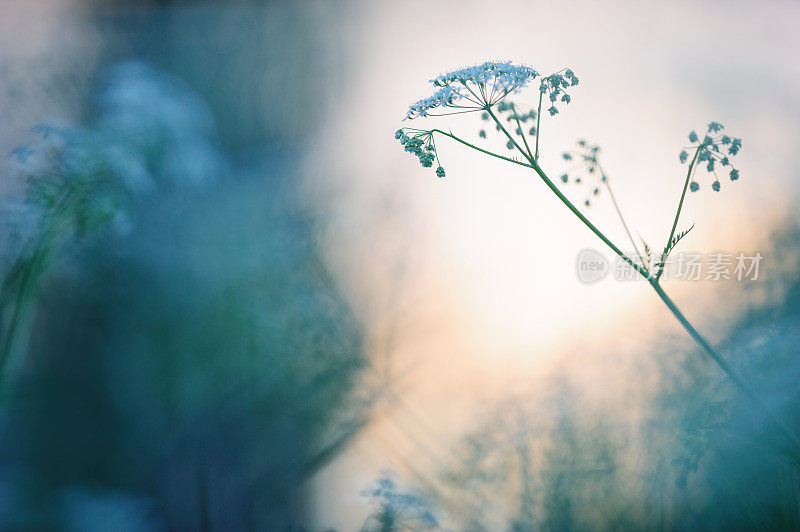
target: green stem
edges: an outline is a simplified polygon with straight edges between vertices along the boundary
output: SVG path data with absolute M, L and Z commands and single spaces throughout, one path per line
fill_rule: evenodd
M 800 442 L 786 424 L 774 414 L 763 398 L 759 395 L 740 377 L 720 354 L 700 332 L 696 330 L 655 279 L 650 279 L 649 283 L 674 316 L 692 338 L 723 371 L 731 380 L 737 388 L 749 398 L 768 415 L 772 423 L 792 444 L 796 449 L 800 451 Z
M 513 107 L 514 116 L 518 129 L 519 133 L 524 143 L 526 151 L 530 159 L 533 155 L 528 144 L 526 137 L 521 125 L 516 108 L 516 106 Z
M 561 201 L 566 206 L 599 238 L 616 254 L 645 278 L 651 280 L 649 273 L 642 267 L 638 265 L 624 253 L 581 213 L 549 178 L 543 171 L 535 160 L 526 154 L 519 145 L 511 136 L 489 107 L 486 107 L 487 111 L 515 147 L 529 160 L 531 168 L 535 171 L 548 187 Z
M 470 143 L 456 136 L 438 129 L 432 129 L 430 133 L 438 133 L 442 135 L 446 136 L 463 144 L 471 148 L 488 155 L 516 164 L 523 166 L 527 168 L 532 168 L 532 166 L 528 164 L 503 156 L 481 148 Z
M 689 165 L 684 185 L 672 227 L 659 263 L 656 268 L 657 270 L 655 277 L 656 281 L 659 280 L 664 271 L 664 266 L 668 257 L 670 244 L 674 236 L 678 223 L 682 208 L 693 170 L 695 164 L 699 155 L 702 146 L 699 145 Z
M 534 159 L 538 163 L 539 151 L 540 124 L 543 93 L 540 88 L 537 111 L 536 134 L 535 152 Z
M 614 252 L 646 279 L 666 306 L 691 337 L 722 370 L 741 391 L 766 413 L 772 423 L 791 443 L 796 449 L 800 451 L 800 442 L 786 424 L 775 415 L 763 399 L 734 371 L 720 354 L 700 332 L 696 330 L 659 284 L 657 277 L 650 276 L 645 269 L 636 264 L 615 245 L 580 212 L 548 177 L 535 160 L 528 155 L 511 136 L 494 114 L 488 105 L 486 110 L 504 133 L 530 163 L 529 165 L 491 153 L 476 147 L 450 134 L 446 135 L 480 151 L 525 166 L 530 166 L 559 199 L 566 206 L 599 238 Z M 678 219 L 693 166 L 697 159 L 699 152 L 699 147 L 692 161 L 689 170 L 670 239 L 671 242 Z M 793 459 L 800 463 L 800 452 L 792 454 Z

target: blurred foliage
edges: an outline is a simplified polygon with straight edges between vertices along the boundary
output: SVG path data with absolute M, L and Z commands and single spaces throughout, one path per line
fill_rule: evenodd
M 313 221 L 296 206 L 294 152 L 287 147 L 234 165 L 220 150 L 212 115 L 201 99 L 179 80 L 141 62 L 125 62 L 105 71 L 93 121 L 85 128 L 45 125 L 35 128 L 38 139 L 14 152 L 18 175 L 27 179 L 26 202 L 15 231 L 22 243 L 6 269 L 2 298 L 3 341 L 9 343 L 0 416 L 0 483 L 7 493 L 0 514 L 0 528 L 265 530 L 298 528 L 306 512 L 303 482 L 333 457 L 364 424 L 371 397 L 356 386 L 365 362 L 359 328 L 315 252 Z

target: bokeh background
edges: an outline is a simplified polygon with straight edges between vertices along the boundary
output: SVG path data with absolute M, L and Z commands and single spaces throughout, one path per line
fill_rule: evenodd
M 0 416 L 0 528 L 151 530 L 389 530 L 439 528 L 446 530 L 800 528 L 798 465 L 764 418 L 697 349 L 644 282 L 578 282 L 574 261 L 582 248 L 604 249 L 533 174 L 440 140 L 436 145 L 448 176 L 441 180 L 402 151 L 393 137 L 409 104 L 431 92 L 427 80 L 443 72 L 485 60 L 510 59 L 547 74 L 568 66 L 582 79 L 569 103 L 541 129 L 542 168 L 555 177 L 565 169 L 559 155 L 580 137 L 599 144 L 616 196 L 636 234 L 657 246 L 666 238 L 685 175 L 677 157 L 689 133 L 716 119 L 743 142 L 740 180 L 690 195 L 682 219 L 695 229 L 680 243 L 684 251 L 763 254 L 757 282 L 666 282 L 666 288 L 690 319 L 767 398 L 770 408 L 800 434 L 797 398 L 800 279 L 796 147 L 800 142 L 799 4 L 792 2 L 338 2 L 5 1 L 0 9 L 0 173 L 3 355 Z M 627 250 L 608 198 L 601 195 L 586 213 Z M 468 115 L 425 120 L 477 142 L 480 118 Z M 570 185 L 564 191 L 579 204 L 587 191 Z M 520 93 L 517 100 L 534 104 L 536 92 Z

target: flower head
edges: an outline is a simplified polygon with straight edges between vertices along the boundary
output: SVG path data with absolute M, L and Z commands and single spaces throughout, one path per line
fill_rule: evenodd
M 737 155 L 742 146 L 741 139 L 718 133 L 725 128 L 721 123 L 713 121 L 708 125 L 706 134 L 701 141 L 696 131 L 689 132 L 689 140 L 694 144 L 682 150 L 679 155 L 680 162 L 684 163 L 690 159 L 690 151 L 693 151 L 691 167 L 692 175 L 696 168 L 695 163 L 701 163 L 708 173 L 714 174 L 715 179 L 711 186 L 714 191 L 719 191 L 721 186 L 717 173 L 718 165 L 731 168 L 729 174 L 731 181 L 736 181 L 739 177 L 739 171 L 732 164 L 730 158 Z M 693 192 L 699 190 L 699 184 L 691 180 L 689 189 Z
M 405 128 L 397 130 L 394 135 L 397 140 L 404 146 L 405 151 L 417 156 L 422 166 L 428 168 L 433 166 L 434 161 L 438 161 L 438 156 L 437 154 L 432 131 Z M 444 177 L 445 172 L 442 166 L 438 166 L 436 170 L 437 176 Z
M 577 77 L 571 69 L 565 69 L 563 70 L 542 78 L 539 90 L 542 96 L 547 96 L 551 104 L 547 110 L 551 116 L 560 113 L 555 103 L 560 102 L 567 104 L 571 103 L 571 96 L 565 92 L 567 89 L 572 87 L 578 85 L 579 81 Z
M 539 75 L 534 69 L 523 65 L 515 65 L 510 61 L 503 62 L 486 62 L 481 64 L 452 71 L 429 80 L 436 90 L 430 97 L 422 99 L 411 105 L 406 115 L 406 119 L 428 116 L 430 110 L 442 107 L 476 111 L 495 104 L 511 93 L 518 91 Z

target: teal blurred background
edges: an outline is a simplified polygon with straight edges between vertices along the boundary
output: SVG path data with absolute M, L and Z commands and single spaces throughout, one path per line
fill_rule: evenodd
M 657 6 L 628 1 L 596 2 L 339 2 L 6 0 L 0 8 L 0 171 L 0 530 L 615 530 L 800 529 L 800 479 L 796 460 L 755 410 L 694 347 L 643 283 L 579 283 L 573 269 L 578 250 L 599 245 L 528 173 L 437 142 L 448 178 L 438 180 L 399 149 L 393 136 L 409 103 L 427 94 L 426 80 L 448 70 L 492 58 L 525 62 L 546 74 L 568 65 L 582 78 L 569 107 L 543 125 L 542 166 L 554 175 L 562 173 L 560 154 L 582 136 L 600 144 L 619 199 L 636 232 L 652 242 L 664 239 L 684 176 L 677 158 L 687 132 L 716 119 L 744 140 L 741 181 L 690 196 L 684 218 L 698 224 L 681 244 L 686 251 L 760 252 L 765 257 L 758 282 L 669 282 L 665 289 L 796 433 L 800 433 L 797 403 L 800 261 L 796 148 L 800 139 L 799 8 L 795 2 L 677 2 Z M 623 241 L 611 208 L 600 199 L 587 214 L 615 240 Z M 478 119 L 470 115 L 431 123 L 477 141 Z M 579 203 L 584 191 L 564 191 Z

